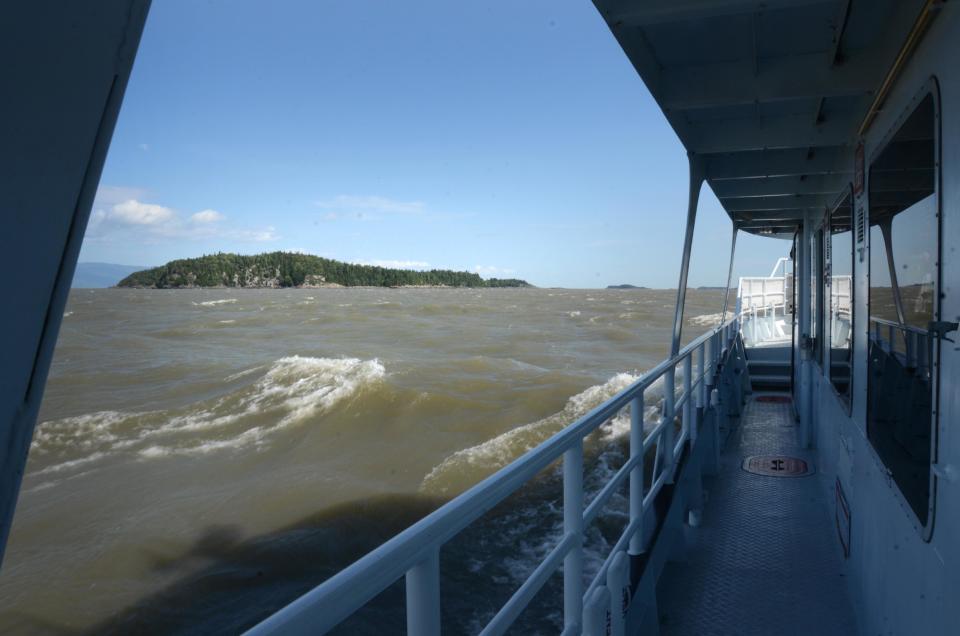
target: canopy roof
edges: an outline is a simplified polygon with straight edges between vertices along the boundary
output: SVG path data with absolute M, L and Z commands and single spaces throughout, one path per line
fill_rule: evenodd
M 605 20 L 689 153 L 702 157 L 707 181 L 737 226 L 753 233 L 792 234 L 807 210 L 823 210 L 837 201 L 839 193 L 852 180 L 854 146 L 879 90 L 927 2 L 921 0 L 683 0 L 593 0 Z

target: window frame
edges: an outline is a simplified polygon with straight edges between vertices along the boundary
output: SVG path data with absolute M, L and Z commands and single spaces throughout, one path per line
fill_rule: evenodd
M 824 214 L 815 227 L 810 238 L 811 265 L 810 332 L 812 336 L 813 354 L 813 360 L 820 368 L 821 374 L 828 375 L 824 366 L 824 313 L 825 309 L 824 292 L 826 282 L 825 271 L 825 248 L 824 231 L 830 215 Z
M 916 93 L 901 109 L 896 119 L 892 121 L 875 148 L 871 152 L 865 167 L 865 183 L 862 195 L 866 201 L 865 240 L 867 247 L 866 265 L 867 269 L 867 315 L 861 335 L 868 347 L 870 340 L 871 316 L 872 260 L 871 255 L 874 248 L 870 223 L 871 209 L 870 198 L 872 174 L 872 166 L 883 153 L 906 121 L 928 96 L 932 98 L 934 126 L 933 208 L 937 224 L 937 243 L 936 247 L 937 267 L 934 295 L 934 320 L 941 320 L 942 312 L 943 239 L 942 202 L 942 111 L 940 86 L 936 76 L 930 76 Z M 925 542 L 931 542 L 935 525 L 938 488 L 938 477 L 933 467 L 938 463 L 939 440 L 941 436 L 941 421 L 939 410 L 941 388 L 940 371 L 941 343 L 935 340 L 934 352 L 931 356 L 931 411 L 930 434 L 931 441 L 929 474 L 930 484 L 928 494 L 926 523 L 922 523 L 903 493 L 869 436 L 870 400 L 868 388 L 864 413 L 864 436 L 871 454 L 881 472 L 889 476 L 887 482 L 904 511 Z
M 850 344 L 849 349 L 850 367 L 846 394 L 840 394 L 833 382 L 832 345 L 833 336 L 832 319 L 825 321 L 830 327 L 829 339 L 826 339 L 827 357 L 828 362 L 826 372 L 827 378 L 832 389 L 848 416 L 852 416 L 853 406 L 855 366 L 854 360 L 857 342 L 856 333 L 856 299 L 857 247 L 856 228 L 856 195 L 853 183 L 849 182 L 830 209 L 825 225 L 828 232 L 829 244 L 825 266 L 827 289 L 825 296 L 827 303 L 826 309 L 832 317 L 833 305 L 833 231 L 833 216 L 849 196 L 851 212 L 850 245 L 851 270 L 850 297 Z

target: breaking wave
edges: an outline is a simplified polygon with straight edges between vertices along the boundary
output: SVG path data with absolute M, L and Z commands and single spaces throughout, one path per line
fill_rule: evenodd
M 575 421 L 637 380 L 638 376 L 620 372 L 602 384 L 592 386 L 569 398 L 562 410 L 538 421 L 519 426 L 481 443 L 455 452 L 447 457 L 423 479 L 420 491 L 432 495 L 451 495 L 466 489 L 505 466 Z M 630 429 L 629 411 L 626 407 L 614 418 L 603 424 L 597 432 L 588 437 L 587 443 L 597 450 L 626 438 Z M 658 404 L 650 404 L 650 398 L 656 396 L 658 402 L 661 390 L 659 380 L 644 392 L 648 401 L 645 411 L 646 421 L 659 408 Z
M 385 368 L 378 360 L 342 359 L 291 356 L 277 359 L 256 382 L 215 399 L 197 403 L 181 409 L 141 412 L 105 411 L 44 422 L 37 427 L 31 451 L 39 457 L 48 458 L 47 465 L 36 474 L 59 473 L 90 464 L 121 452 L 130 453 L 140 458 L 149 459 L 171 455 L 192 455 L 262 446 L 272 436 L 282 430 L 323 415 L 340 403 L 356 395 L 366 387 L 376 384 L 385 376 Z M 233 381 L 256 372 L 257 367 L 229 376 L 225 381 Z M 85 453 L 77 458 L 77 451 Z
M 233 304 L 237 302 L 237 298 L 230 298 L 226 299 L 222 299 L 199 302 L 200 303 L 195 302 L 191 303 L 195 306 L 200 306 L 209 307 L 221 305 L 226 304 Z
M 722 317 L 721 313 L 713 313 L 709 314 L 705 314 L 689 317 L 689 323 L 696 326 L 712 326 L 720 324 Z

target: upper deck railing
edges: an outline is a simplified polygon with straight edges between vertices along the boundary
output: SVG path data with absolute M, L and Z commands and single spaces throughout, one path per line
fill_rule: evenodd
M 440 550 L 447 542 L 554 462 L 563 458 L 563 536 L 483 629 L 482 635 L 504 634 L 554 572 L 563 564 L 563 634 L 623 634 L 626 608 L 622 600 L 630 595 L 628 554 L 639 555 L 645 552 L 644 517 L 665 485 L 674 481 L 675 468 L 687 442 L 696 446 L 699 429 L 695 408 L 708 406 L 721 362 L 738 334 L 739 320 L 736 316 L 688 344 L 677 355 L 660 363 L 631 385 L 532 450 L 431 513 L 250 630 L 247 634 L 320 634 L 332 629 L 400 578 L 405 577 L 407 634 L 430 635 L 440 634 L 441 583 L 439 565 Z M 630 409 L 630 457 L 585 507 L 583 481 L 584 438 L 626 409 Z M 584 528 L 593 522 L 612 496 L 629 483 L 629 521 L 592 581 L 584 588 Z M 649 431 L 644 431 L 644 391 L 663 378 L 663 400 L 657 422 Z M 645 454 L 655 448 L 652 473 L 647 484 L 644 468 Z M 676 396 L 676 372 L 681 367 L 683 392 Z

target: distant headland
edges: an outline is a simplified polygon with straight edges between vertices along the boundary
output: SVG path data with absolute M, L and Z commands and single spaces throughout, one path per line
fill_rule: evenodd
M 248 256 L 229 253 L 218 253 L 195 258 L 170 261 L 164 265 L 132 273 L 118 282 L 117 287 L 152 288 L 162 289 L 223 287 L 232 288 L 293 288 L 368 287 L 469 287 L 476 288 L 533 287 L 525 281 L 517 279 L 482 278 L 478 274 L 464 271 L 438 270 L 420 271 L 353 264 L 306 254 L 286 252 L 274 252 Z
M 648 289 L 647 287 L 637 286 L 629 284 L 621 284 L 617 285 L 611 285 L 607 286 L 607 289 Z

